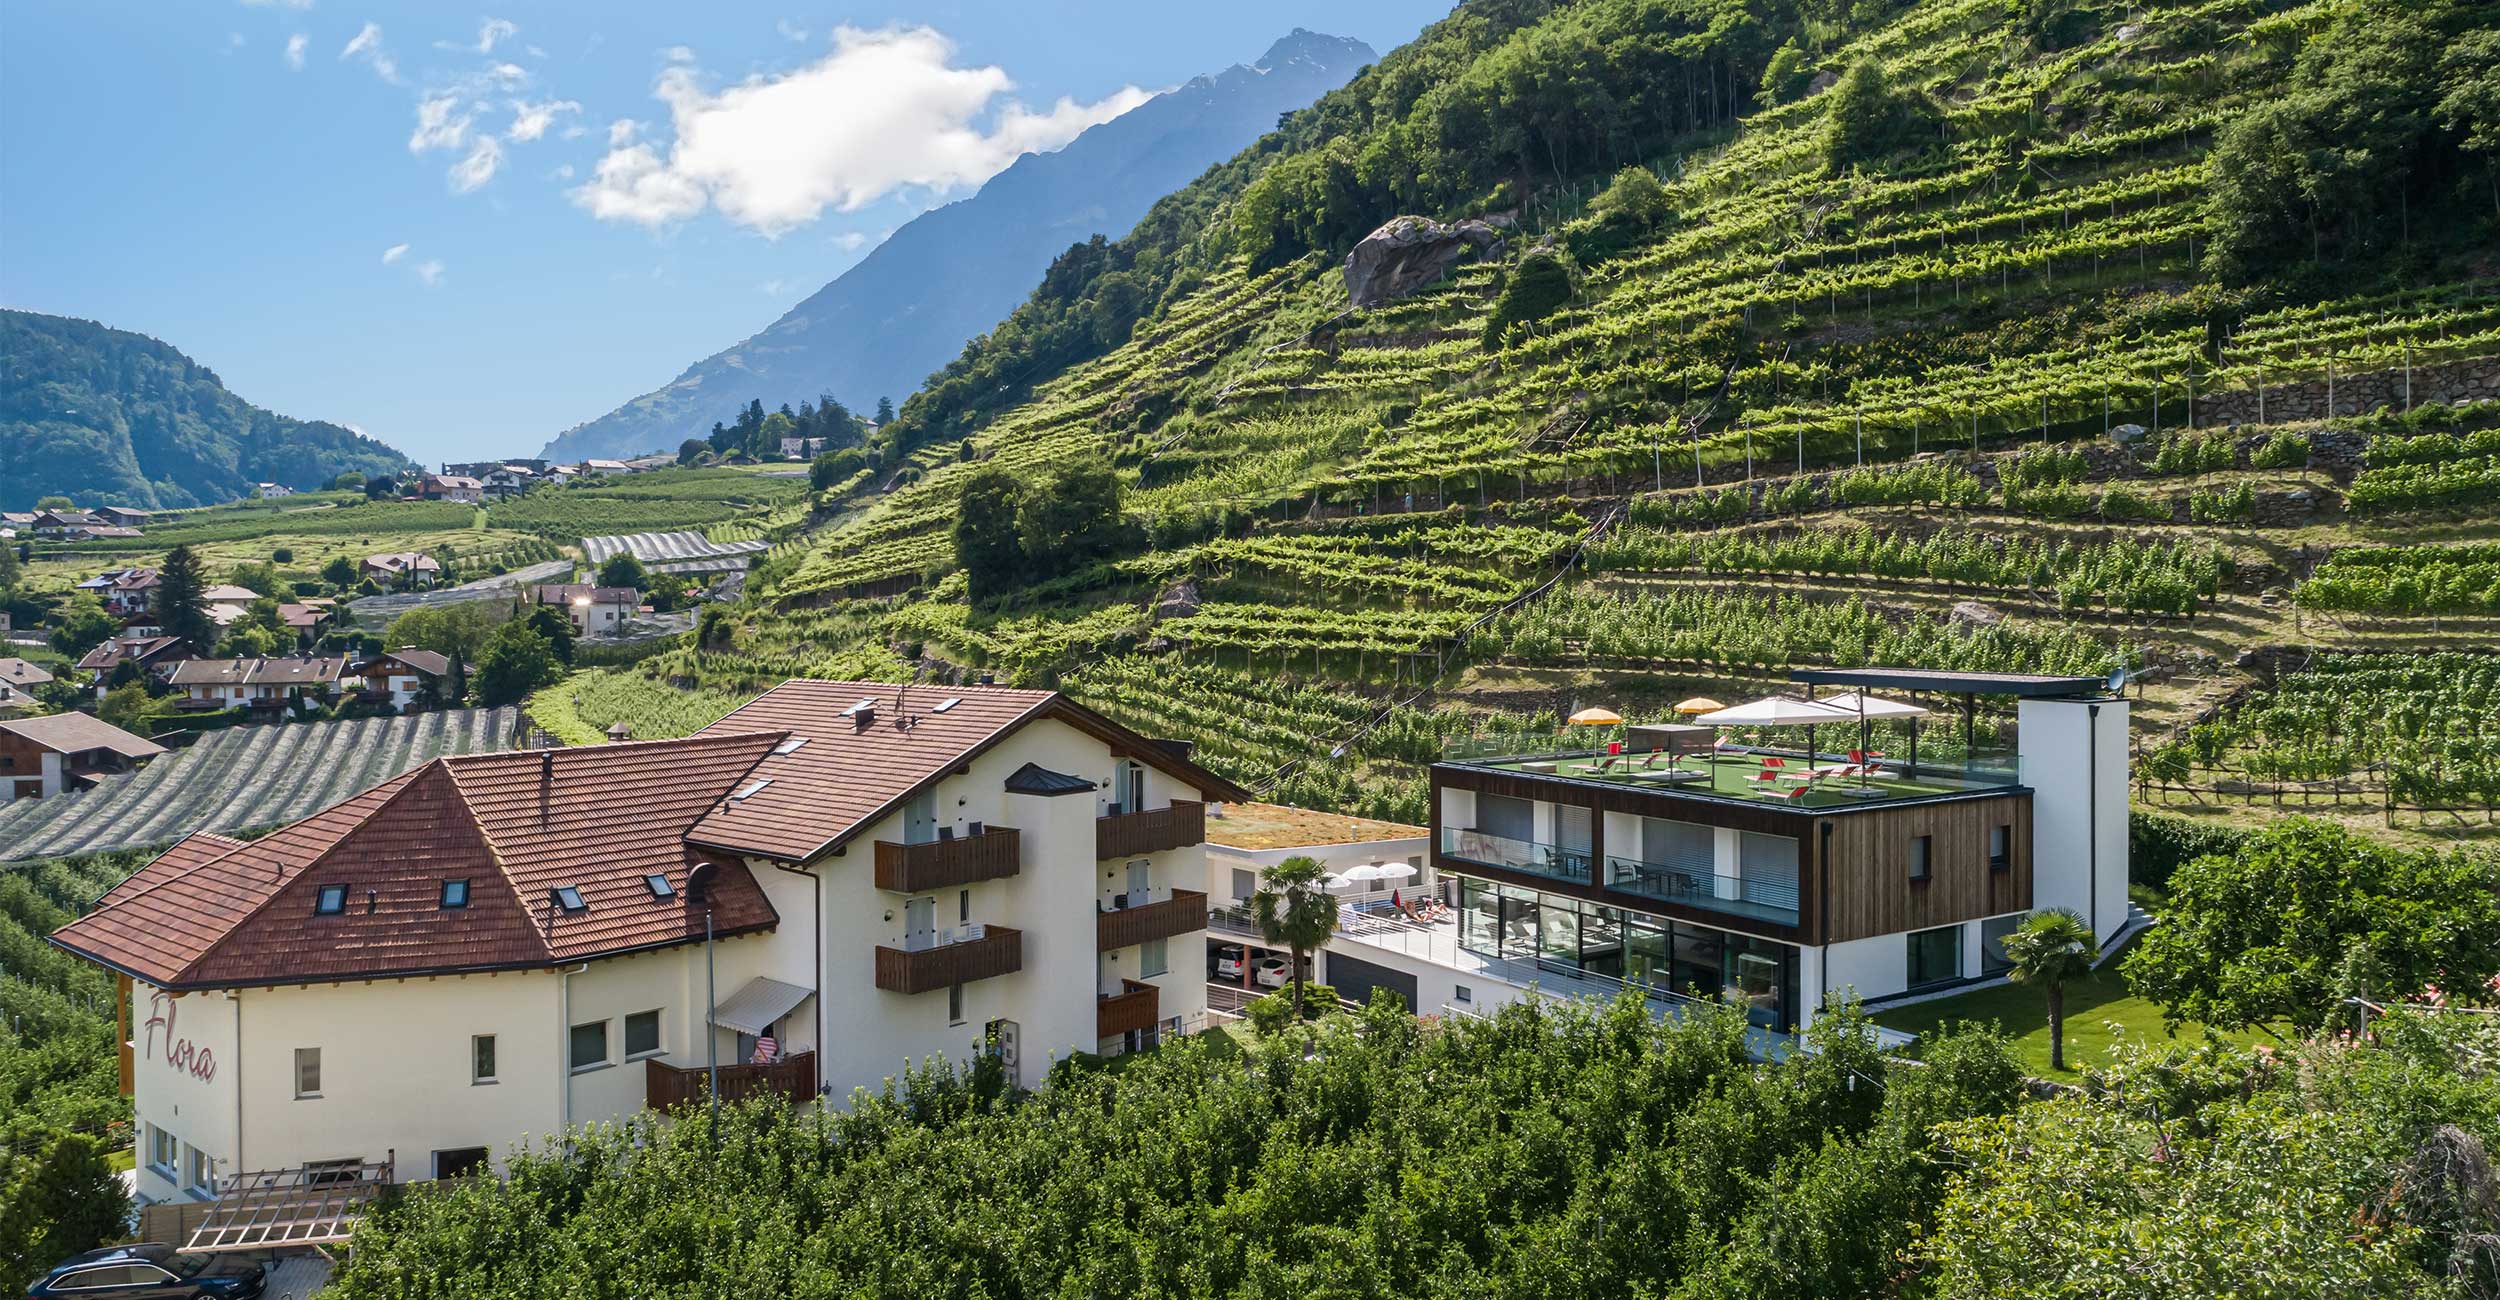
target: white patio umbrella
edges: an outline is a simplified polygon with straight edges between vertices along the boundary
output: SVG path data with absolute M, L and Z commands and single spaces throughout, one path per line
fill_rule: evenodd
M 1904 718 L 1913 719 L 1927 715 L 1931 710 L 1912 703 L 1871 696 L 1862 691 L 1853 690 L 1818 701 L 1855 712 L 1859 719 L 1860 750 L 1864 751 L 1869 745 L 1868 720 L 1879 718 Z M 1910 771 L 1915 772 L 1916 728 L 1914 722 L 1910 731 L 1911 741 Z M 1865 773 L 1862 769 L 1860 783 L 1864 784 Z
M 1381 861 L 1371 865 L 1379 874 L 1377 878 L 1383 881 L 1400 882 L 1410 879 L 1418 873 L 1412 864 L 1401 862 Z
M 1352 879 L 1348 874 L 1331 874 L 1325 878 L 1323 887 L 1328 892 L 1335 893 L 1352 892 L 1360 889 L 1363 882 Z
M 1374 883 L 1386 878 L 1382 864 L 1376 862 L 1356 866 L 1348 869 L 1342 873 L 1343 878 L 1351 882 Z
M 1696 716 L 1695 723 L 1717 726 L 1803 726 L 1807 728 L 1806 744 L 1808 764 L 1814 761 L 1813 728 L 1817 725 L 1858 720 L 1855 712 L 1834 707 L 1828 703 L 1796 697 L 1775 695 Z

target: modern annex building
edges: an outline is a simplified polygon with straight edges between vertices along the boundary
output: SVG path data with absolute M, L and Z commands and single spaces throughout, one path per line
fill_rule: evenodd
M 147 1200 L 202 1199 L 279 1180 L 427 1178 L 494 1166 L 511 1144 L 698 1095 L 716 1063 L 724 1097 L 771 1091 L 798 1101 L 878 1085 L 910 1061 L 994 1051 L 1028 1085 L 1058 1056 L 1136 1048 L 1204 1013 L 1197 936 L 1208 917 L 1204 883 L 1204 805 L 1241 794 L 1172 746 L 1131 733 L 1053 692 L 793 680 L 688 739 L 442 758 L 259 840 L 193 834 L 109 892 L 53 941 L 122 975 L 129 1023 L 123 1063 L 139 1126 L 138 1192 Z

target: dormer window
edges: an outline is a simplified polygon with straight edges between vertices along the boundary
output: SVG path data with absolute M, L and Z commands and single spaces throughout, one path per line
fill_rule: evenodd
M 556 887 L 552 890 L 554 901 L 564 911 L 569 913 L 587 910 L 577 886 L 567 885 Z
M 643 877 L 646 885 L 653 896 L 658 899 L 669 899 L 675 895 L 675 891 L 666 875 L 654 873 Z
M 441 883 L 440 900 L 440 907 L 444 909 L 459 909 L 468 906 L 470 882 L 467 878 L 445 880 Z
M 333 915 L 342 914 L 348 890 L 345 884 L 327 884 L 320 887 L 317 894 L 316 911 L 318 915 Z

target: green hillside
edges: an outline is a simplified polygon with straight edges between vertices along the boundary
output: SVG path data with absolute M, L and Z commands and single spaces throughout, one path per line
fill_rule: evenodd
M 82 507 L 115 504 L 144 509 L 191 507 L 242 498 L 260 481 L 305 490 L 322 487 L 342 473 L 393 474 L 411 464 L 400 452 L 337 424 L 295 420 L 258 408 L 229 392 L 215 374 L 164 342 L 91 322 L 20 311 L 0 311 L 0 508 L 24 511 L 45 495 L 67 495 Z
M 1130 276 L 1118 299 L 1053 282 L 905 408 L 878 482 L 820 503 L 821 528 L 758 575 L 737 631 L 657 666 L 728 686 L 810 671 L 987 671 L 1066 686 L 1141 727 L 1198 740 L 1225 771 L 1288 798 L 1419 817 L 1422 763 L 1449 740 L 1598 699 L 1650 715 L 1681 695 L 1774 686 L 1794 664 L 1873 662 L 2136 674 L 2146 802 L 2238 819 L 2288 806 L 2437 834 L 2489 826 L 2500 583 L 2487 540 L 2500 536 L 2499 33 L 2473 8 L 2226 0 L 2113 7 L 1930 1 L 1836 23 L 1827 13 L 1591 0 L 1577 5 L 1471 5 L 1159 208 L 1129 241 L 1085 254 Z M 1098 459 L 1116 469 L 1133 529 L 1111 556 L 973 601 L 951 539 L 964 486 L 994 468 L 1020 479 Z M 1502 254 L 1388 307 L 1350 312 L 1339 263 L 1364 231 L 1415 207 L 1438 219 L 1493 212 L 1515 221 Z

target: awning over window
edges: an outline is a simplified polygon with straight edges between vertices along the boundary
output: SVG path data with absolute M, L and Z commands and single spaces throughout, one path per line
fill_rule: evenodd
M 758 975 L 714 1009 L 712 1024 L 750 1035 L 759 1035 L 813 995 L 811 990 Z

